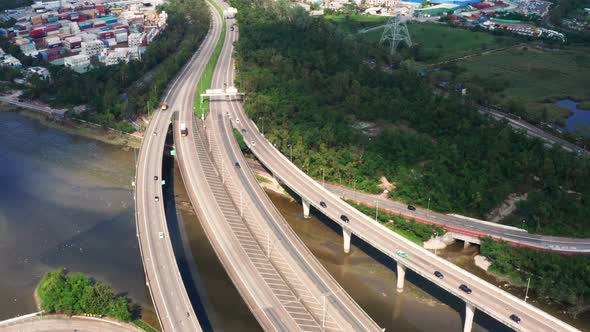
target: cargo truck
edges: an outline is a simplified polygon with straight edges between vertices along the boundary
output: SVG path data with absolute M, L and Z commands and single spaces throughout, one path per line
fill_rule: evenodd
M 188 135 L 188 128 L 187 130 L 186 125 L 185 123 L 181 123 L 180 125 L 180 129 L 181 137 L 187 137 Z

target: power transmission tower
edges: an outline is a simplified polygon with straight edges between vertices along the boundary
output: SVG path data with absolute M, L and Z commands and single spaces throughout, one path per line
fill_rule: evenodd
M 390 53 L 394 54 L 400 42 L 404 41 L 408 47 L 412 46 L 410 35 L 405 22 L 401 22 L 399 14 L 390 18 L 384 29 L 382 36 L 380 40 L 380 44 L 384 44 L 385 42 L 389 42 L 390 48 Z

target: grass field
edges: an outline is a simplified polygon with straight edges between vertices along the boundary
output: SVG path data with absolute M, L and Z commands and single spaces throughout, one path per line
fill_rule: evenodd
M 426 57 L 432 61 L 442 61 L 457 58 L 466 55 L 504 47 L 514 44 L 515 40 L 508 37 L 500 37 L 484 32 L 474 32 L 441 24 L 433 23 L 411 23 L 407 25 L 410 35 L 413 44 L 420 46 Z M 376 29 L 365 34 L 368 41 L 378 43 L 384 30 L 382 29 Z
M 497 94 L 499 101 L 505 103 L 512 99 L 524 105 L 530 117 L 535 120 L 539 120 L 545 108 L 543 104 L 550 99 L 557 99 L 568 97 L 578 100 L 590 101 L 590 48 L 572 47 L 555 51 L 546 51 L 531 47 L 519 48 L 521 47 L 478 57 L 471 58 L 458 62 L 459 67 L 466 69 L 458 78 L 459 81 L 467 81 L 479 84 L 484 80 L 493 80 L 502 87 L 501 91 Z M 549 108 L 550 117 L 564 117 L 568 113 L 556 108 Z
M 581 101 L 582 107 L 590 108 L 590 47 L 575 47 L 569 46 L 561 50 L 544 50 L 533 47 L 534 42 L 525 47 L 516 46 L 522 41 L 506 36 L 498 36 L 485 32 L 475 32 L 442 24 L 428 22 L 423 23 L 413 22 L 407 24 L 413 44 L 420 48 L 414 51 L 415 59 L 424 64 L 430 65 L 449 60 L 458 59 L 455 63 L 462 72 L 452 80 L 462 83 L 468 83 L 487 88 L 496 103 L 506 106 L 512 102 L 521 106 L 527 114 L 522 114 L 527 120 L 552 122 L 563 125 L 564 119 L 571 115 L 569 110 L 553 105 L 547 105 L 548 101 L 566 97 Z M 340 26 L 343 31 L 357 33 L 359 29 L 384 24 L 386 18 L 370 16 L 328 16 L 327 18 Z M 370 43 L 378 43 L 384 30 L 380 28 L 359 35 L 365 37 Z M 432 74 L 434 80 L 448 80 L 454 75 L 442 70 Z M 464 59 L 465 55 L 476 55 Z M 484 53 L 491 50 L 501 51 Z M 514 47 L 502 50 L 510 46 Z

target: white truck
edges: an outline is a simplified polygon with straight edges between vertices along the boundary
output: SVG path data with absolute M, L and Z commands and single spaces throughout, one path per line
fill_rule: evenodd
M 186 125 L 185 123 L 181 123 L 180 125 L 180 129 L 181 137 L 185 137 L 188 136 L 188 128 L 187 130 Z

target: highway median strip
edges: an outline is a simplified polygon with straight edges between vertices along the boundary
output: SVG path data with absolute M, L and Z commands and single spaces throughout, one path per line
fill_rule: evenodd
M 200 94 L 205 92 L 207 89 L 211 88 L 213 73 L 217 64 L 224 43 L 226 30 L 226 23 L 224 18 L 222 9 L 213 1 L 208 1 L 219 13 L 222 17 L 222 31 L 215 48 L 198 82 L 194 102 L 194 113 L 196 117 L 203 118 L 209 113 L 209 101 L 205 101 L 201 102 Z

